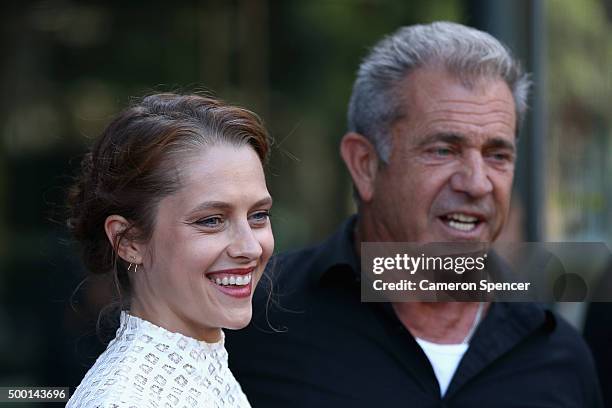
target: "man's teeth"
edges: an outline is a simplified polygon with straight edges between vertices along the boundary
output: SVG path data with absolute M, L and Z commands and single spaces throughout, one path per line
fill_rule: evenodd
M 448 223 L 449 226 L 458 230 L 463 231 L 470 231 L 474 229 L 475 227 L 475 223 L 467 223 L 459 222 L 451 220 Z
M 216 277 L 218 278 L 211 278 L 217 285 L 221 285 L 226 286 L 230 285 L 241 286 L 246 285 L 250 283 L 252 278 L 252 274 L 250 273 L 246 275 L 233 275 L 228 277 L 226 276 L 222 278 Z
M 448 220 L 447 224 L 451 227 L 460 231 L 466 232 L 473 230 L 476 226 L 477 221 L 478 223 L 478 218 L 476 217 L 460 213 L 454 213 L 447 216 Z
M 465 223 L 474 223 L 478 220 L 477 217 L 472 216 L 460 213 L 454 213 L 449 215 L 448 216 L 449 219 Z

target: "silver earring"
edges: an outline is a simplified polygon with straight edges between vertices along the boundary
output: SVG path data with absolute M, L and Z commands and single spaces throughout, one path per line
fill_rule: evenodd
M 134 265 L 133 263 L 130 263 L 127 269 L 129 272 L 131 269 Z M 134 272 L 135 273 L 138 267 L 138 264 L 135 264 Z M 136 258 L 136 257 L 132 255 L 131 257 L 130 255 L 131 260 L 135 260 Z

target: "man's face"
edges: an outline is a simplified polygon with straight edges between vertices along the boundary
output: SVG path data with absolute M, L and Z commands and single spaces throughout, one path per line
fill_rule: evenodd
M 499 235 L 508 214 L 516 153 L 515 148 L 516 119 L 513 97 L 506 83 L 501 80 L 482 79 L 469 88 L 444 70 L 418 69 L 410 74 L 400 86 L 406 112 L 405 116 L 396 121 L 391 128 L 393 148 L 387 165 L 382 166 L 376 177 L 371 205 L 374 222 L 381 238 L 396 241 L 415 242 L 492 241 Z

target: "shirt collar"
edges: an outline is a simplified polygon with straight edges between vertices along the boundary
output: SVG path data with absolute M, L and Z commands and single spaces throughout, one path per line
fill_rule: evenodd
M 357 215 L 353 215 L 346 219 L 341 225 L 336 232 L 319 246 L 315 255 L 316 260 L 314 265 L 312 277 L 312 283 L 317 284 L 339 269 L 347 270 L 348 269 L 358 276 L 360 272 L 360 264 L 354 246 L 354 231 L 357 219 Z
M 147 343 L 162 344 L 172 343 L 178 345 L 180 350 L 189 350 L 193 358 L 202 357 L 213 354 L 221 356 L 223 359 L 227 359 L 227 354 L 225 350 L 225 335 L 222 329 L 220 332 L 221 338 L 216 342 L 207 342 L 190 337 L 177 332 L 170 331 L 149 321 L 136 316 L 127 311 L 123 310 L 120 315 L 120 325 L 117 331 L 117 338 L 130 339 L 136 338 Z
M 340 225 L 336 232 L 320 245 L 314 255 L 315 261 L 312 276 L 312 283 L 318 286 L 329 279 L 338 280 L 352 278 L 353 282 L 360 279 L 360 261 L 355 250 L 354 233 L 358 215 L 354 214 Z M 506 321 L 518 322 L 517 332 L 524 334 L 542 326 L 547 331 L 553 331 L 556 325 L 556 317 L 546 305 L 532 302 L 501 302 L 496 306 L 492 307 L 489 313 Z M 508 280 L 506 266 L 500 257 L 495 256 L 495 271 Z

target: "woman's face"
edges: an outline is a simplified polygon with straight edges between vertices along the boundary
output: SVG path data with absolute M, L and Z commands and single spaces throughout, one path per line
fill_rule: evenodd
M 240 329 L 248 324 L 252 314 L 251 301 L 253 292 L 273 251 L 274 243 L 269 216 L 272 201 L 266 185 L 263 169 L 257 154 L 250 146 L 237 147 L 226 144 L 204 148 L 201 154 L 194 155 L 180 164 L 181 187 L 176 193 L 161 200 L 159 204 L 154 231 L 151 239 L 143 248 L 143 264 L 133 276 L 134 286 L 133 313 L 169 330 L 207 341 L 216 341 L 220 337 L 219 328 Z

